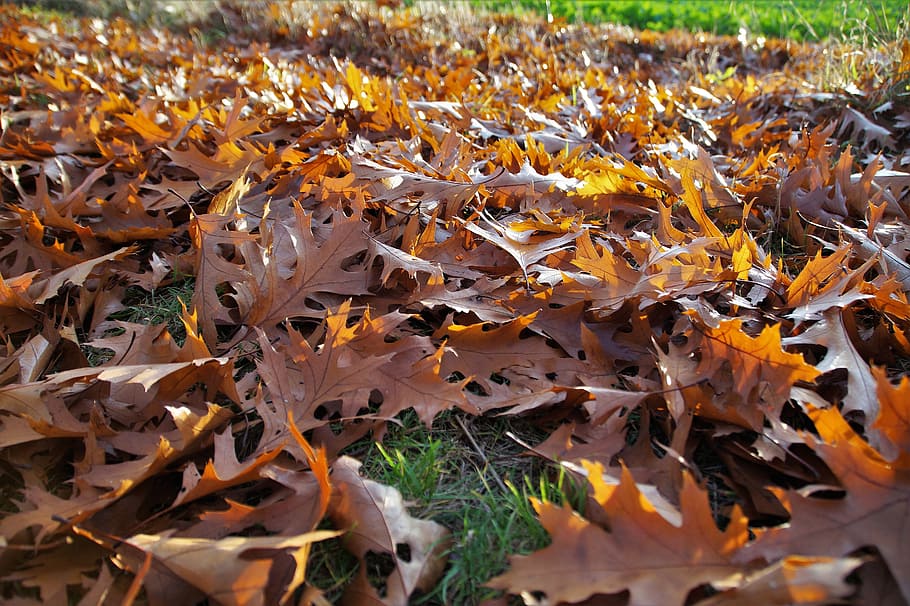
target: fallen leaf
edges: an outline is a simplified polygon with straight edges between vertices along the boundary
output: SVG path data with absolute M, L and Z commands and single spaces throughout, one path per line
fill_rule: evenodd
M 744 579 L 730 580 L 737 587 L 696 603 L 700 606 L 720 606 L 726 604 L 749 606 L 779 605 L 784 606 L 800 604 L 820 606 L 851 597 L 855 588 L 846 582 L 846 578 L 864 562 L 861 558 L 833 558 L 789 556 L 761 570 L 751 573 Z
M 629 605 L 662 604 L 684 604 L 690 591 L 701 584 L 718 583 L 743 569 L 733 561 L 736 553 L 748 540 L 747 520 L 735 510 L 728 528 L 722 532 L 715 525 L 705 495 L 686 474 L 681 499 L 681 526 L 675 526 L 662 517 L 639 491 L 630 473 L 624 469 L 619 485 L 609 486 L 602 481 L 602 466 L 582 463 L 588 471 L 596 502 L 602 507 L 610 526 L 608 530 L 593 524 L 570 509 L 534 499 L 533 503 L 543 525 L 552 537 L 552 545 L 528 556 L 512 556 L 509 571 L 487 583 L 491 587 L 512 592 L 542 592 L 551 603 L 579 602 L 594 595 L 629 591 Z
M 348 529 L 344 539 L 345 546 L 361 561 L 356 578 L 346 591 L 343 599 L 344 603 L 405 605 L 416 590 L 426 591 L 432 588 L 444 570 L 447 553 L 451 543 L 449 531 L 435 522 L 416 519 L 409 515 L 399 492 L 395 489 L 364 478 L 359 473 L 360 463 L 348 457 L 343 457 L 334 462 L 332 478 L 337 494 L 330 508 L 330 515 L 338 527 Z M 382 580 L 384 590 L 381 594 L 368 580 L 368 557 L 379 556 L 390 558 L 394 566 L 388 577 Z
M 802 491 L 785 494 L 783 502 L 792 515 L 788 525 L 763 531 L 743 554 L 776 558 L 791 552 L 806 555 L 848 554 L 862 547 L 873 546 L 878 549 L 889 568 L 894 572 L 901 594 L 910 600 L 910 580 L 899 574 L 909 556 L 910 528 L 903 522 L 910 511 L 910 487 L 907 469 L 889 463 L 851 428 L 835 408 L 810 412 L 821 441 L 812 440 L 811 446 L 830 468 L 840 482 L 845 493 L 840 498 L 826 499 L 811 496 L 819 487 L 809 486 Z
M 247 537 L 229 537 L 218 540 L 195 538 L 172 537 L 167 534 L 151 535 L 140 534 L 128 537 L 125 541 L 129 546 L 153 556 L 153 566 L 166 575 L 174 575 L 202 592 L 204 596 L 220 604 L 253 606 L 286 603 L 305 580 L 306 562 L 312 544 L 339 536 L 339 531 L 320 530 L 293 536 Z M 127 556 L 121 556 L 123 564 L 132 570 L 138 565 Z

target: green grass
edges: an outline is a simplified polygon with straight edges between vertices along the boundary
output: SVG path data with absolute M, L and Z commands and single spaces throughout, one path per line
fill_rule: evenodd
M 737 35 L 742 28 L 754 35 L 802 40 L 821 40 L 832 36 L 842 37 L 854 30 L 869 28 L 882 32 L 891 30 L 907 17 L 908 8 L 904 0 L 862 0 L 849 2 L 842 0 L 757 0 L 734 1 L 730 0 L 684 0 L 673 2 L 665 0 L 539 0 L 476 0 L 475 4 L 490 10 L 528 10 L 545 16 L 549 4 L 550 15 L 571 21 L 621 23 L 641 30 L 666 31 L 674 29 L 694 30 L 723 35 Z
M 186 337 L 186 332 L 181 317 L 183 305 L 189 309 L 195 286 L 195 279 L 177 276 L 170 284 L 158 288 L 150 292 L 137 287 L 128 290 L 124 303 L 126 308 L 111 315 L 110 319 L 126 321 L 126 322 L 151 325 L 166 324 L 168 330 L 178 345 L 182 345 Z
M 509 554 L 529 553 L 548 544 L 549 536 L 539 523 L 528 498 L 533 496 L 558 503 L 569 503 L 581 511 L 584 493 L 565 470 L 534 457 L 522 456 L 525 449 L 509 436 L 510 431 L 520 439 L 534 442 L 546 435 L 528 422 L 517 418 L 470 418 L 458 412 L 443 413 L 428 430 L 411 410 L 398 416 L 398 424 L 392 424 L 382 443 L 363 439 L 345 452 L 363 461 L 363 473 L 372 479 L 397 488 L 402 494 L 413 516 L 436 521 L 452 531 L 454 542 L 449 554 L 448 567 L 433 591 L 414 600 L 414 604 L 472 604 L 498 596 L 498 592 L 483 586 L 486 581 L 505 570 Z M 308 578 L 332 600 L 339 598 L 346 582 L 356 573 L 357 561 L 345 553 L 337 541 L 329 541 L 314 545 Z
M 186 338 L 186 331 L 181 318 L 183 303 L 189 309 L 195 286 L 195 279 L 184 276 L 174 276 L 171 282 L 152 291 L 148 291 L 135 286 L 127 289 L 124 301 L 124 308 L 109 315 L 108 319 L 138 324 L 155 325 L 166 324 L 167 329 L 177 345 L 182 346 Z M 81 348 L 90 366 L 98 366 L 111 360 L 113 353 L 111 349 L 95 347 L 83 344 Z M 124 329 L 116 329 L 106 333 L 110 335 L 122 333 Z

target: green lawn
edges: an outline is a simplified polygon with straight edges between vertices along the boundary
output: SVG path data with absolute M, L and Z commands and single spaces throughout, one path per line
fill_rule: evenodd
M 572 21 L 621 23 L 635 28 L 662 31 L 681 29 L 702 31 L 724 35 L 737 35 L 742 28 L 755 35 L 803 40 L 820 40 L 830 36 L 841 38 L 883 33 L 895 30 L 902 19 L 908 16 L 908 3 L 903 0 L 864 0 L 848 2 L 844 0 L 759 0 L 738 1 L 726 0 L 680 0 L 672 2 L 665 0 L 549 0 L 477 0 L 477 4 L 491 10 L 529 10 L 545 15 L 548 9 L 553 16 Z

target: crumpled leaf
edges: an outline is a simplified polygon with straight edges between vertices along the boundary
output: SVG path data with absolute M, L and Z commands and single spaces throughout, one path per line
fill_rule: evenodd
M 305 579 L 306 563 L 312 544 L 339 536 L 341 531 L 321 530 L 293 536 L 245 537 L 228 537 L 217 540 L 198 538 L 173 537 L 168 533 L 153 535 L 139 534 L 126 539 L 127 545 L 152 556 L 152 567 L 160 576 L 156 582 L 153 576 L 148 582 L 167 583 L 167 577 L 173 575 L 199 590 L 206 597 L 220 604 L 243 606 L 266 606 L 270 604 L 286 604 Z M 132 570 L 138 570 L 139 563 L 124 550 L 121 563 Z
M 729 382 L 730 386 L 726 391 L 728 405 L 736 405 L 746 413 L 757 404 L 763 406 L 766 417 L 778 418 L 780 408 L 789 397 L 791 389 L 797 381 L 813 382 L 823 371 L 807 363 L 802 355 L 783 351 L 779 325 L 767 326 L 755 337 L 747 335 L 742 329 L 742 319 L 735 318 L 721 321 L 714 327 L 700 322 L 695 325 L 697 329 L 695 340 L 702 354 L 696 371 L 704 377 L 714 377 L 715 389 Z M 751 422 L 753 429 L 760 431 L 762 421 L 752 416 Z M 724 372 L 723 378 L 717 378 L 719 372 Z
M 789 345 L 802 343 L 822 346 L 827 349 L 824 359 L 815 365 L 816 370 L 828 372 L 841 367 L 847 371 L 847 393 L 843 400 L 842 412 L 860 411 L 864 413 L 867 422 L 878 417 L 879 409 L 875 380 L 868 365 L 853 345 L 846 331 L 840 311 L 832 309 L 825 312 L 821 320 L 812 325 L 799 335 L 782 339 L 782 344 Z
M 526 284 L 530 284 L 530 279 L 528 275 L 528 266 L 547 256 L 565 248 L 580 235 L 581 231 L 568 232 L 556 237 L 551 237 L 547 235 L 534 236 L 524 232 L 510 230 L 510 225 L 502 225 L 493 218 L 481 212 L 481 219 L 489 229 L 472 222 L 463 222 L 465 229 L 481 236 L 506 252 L 516 260 L 523 274 Z
M 359 474 L 360 463 L 348 457 L 342 457 L 334 463 L 332 478 L 337 494 L 330 507 L 330 515 L 338 527 L 348 529 L 343 544 L 361 560 L 357 576 L 345 592 L 342 602 L 352 604 L 381 604 L 405 606 L 415 590 L 428 591 L 444 571 L 447 552 L 451 544 L 449 531 L 435 522 L 413 518 L 408 513 L 400 493 L 394 488 L 364 478 Z M 394 568 L 387 578 L 383 580 L 384 590 L 381 594 L 368 580 L 368 559 L 378 556 L 391 559 Z
M 775 605 L 786 606 L 800 604 L 822 606 L 851 596 L 855 589 L 844 579 L 863 563 L 862 558 L 835 558 L 788 556 L 761 570 L 749 574 L 745 580 L 735 579 L 736 588 L 697 602 L 698 606 L 720 606 L 726 604 L 742 606 L 756 606 Z

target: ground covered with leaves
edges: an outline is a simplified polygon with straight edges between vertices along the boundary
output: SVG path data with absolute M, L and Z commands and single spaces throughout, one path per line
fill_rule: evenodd
M 441 417 L 464 419 L 523 418 L 545 437 L 525 448 L 576 476 L 588 495 L 572 505 L 534 499 L 533 508 L 552 542 L 484 578 L 491 602 L 622 604 L 906 604 L 910 599 L 910 380 L 904 376 L 910 364 L 910 227 L 910 47 L 848 49 L 760 39 L 636 33 L 626 29 L 355 4 L 242 3 L 221 5 L 219 37 L 201 25 L 177 33 L 88 18 L 76 25 L 0 8 L 0 275 L 0 324 L 6 348 L 0 362 L 0 589 L 4 603 L 321 604 L 336 598 L 348 603 L 471 602 L 438 590 L 472 530 L 417 514 L 396 489 L 361 475 L 356 446 L 395 431 L 406 413 L 428 426 Z M 330 595 L 306 568 L 315 544 L 336 544 L 352 554 L 356 572 Z M 183 309 L 157 316 L 146 309 L 156 297 L 185 302 Z

